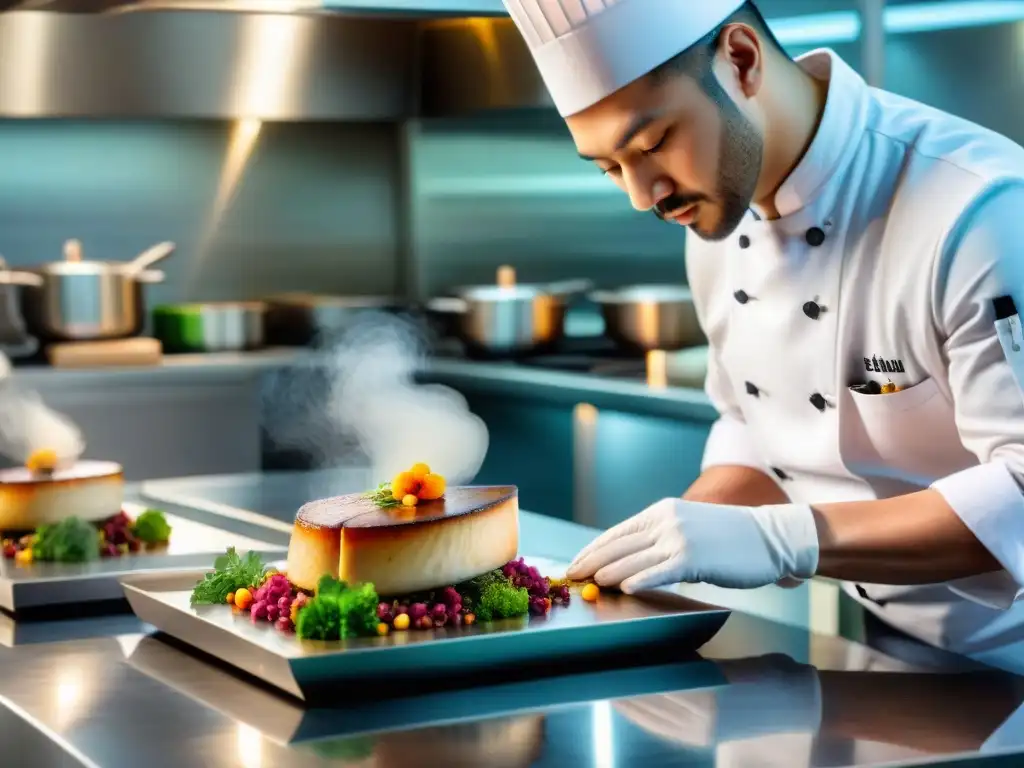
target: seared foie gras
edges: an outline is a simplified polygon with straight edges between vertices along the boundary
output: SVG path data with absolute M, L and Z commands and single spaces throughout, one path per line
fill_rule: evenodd
M 380 507 L 363 494 L 352 494 L 310 502 L 302 507 L 297 515 L 289 548 L 287 570 L 289 581 L 303 589 L 312 590 L 325 573 L 351 583 L 373 583 L 378 595 L 394 596 L 455 584 L 499 567 L 516 557 L 518 549 L 518 496 L 516 486 L 449 487 L 442 499 L 422 502 L 414 507 Z

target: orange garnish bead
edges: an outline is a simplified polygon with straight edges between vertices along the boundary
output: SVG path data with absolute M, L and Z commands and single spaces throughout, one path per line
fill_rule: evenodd
M 427 500 L 435 500 L 442 497 L 446 488 L 446 482 L 443 476 L 436 474 L 427 474 L 423 479 L 421 487 L 418 494 L 420 499 Z
M 412 494 L 406 494 L 402 499 L 402 504 L 407 507 L 413 507 L 417 505 L 419 499 L 416 495 Z
M 39 449 L 31 453 L 26 460 L 26 466 L 29 471 L 35 473 L 48 472 L 52 472 L 56 469 L 59 460 L 56 452 L 52 449 Z
M 391 486 L 392 496 L 397 500 L 401 500 L 407 495 L 416 491 L 418 484 L 409 472 L 400 472 L 392 479 Z

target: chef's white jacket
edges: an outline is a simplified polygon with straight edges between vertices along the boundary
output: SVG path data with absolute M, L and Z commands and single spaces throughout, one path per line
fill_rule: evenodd
M 891 624 L 927 642 L 978 657 L 1003 653 L 1002 665 L 1024 667 L 1024 551 L 1024 398 L 1001 349 L 994 326 L 993 298 L 1011 294 L 1024 309 L 1024 149 L 993 132 L 915 102 L 873 88 L 831 51 L 821 50 L 800 58 L 801 67 L 830 84 L 822 123 L 805 157 L 776 194 L 779 218 L 769 221 L 754 208 L 726 242 L 706 242 L 689 234 L 686 254 L 689 283 L 710 347 L 707 393 L 720 413 L 707 441 L 703 465 L 747 465 L 769 472 L 793 501 L 813 503 L 885 498 L 929 487 L 937 490 L 1006 570 L 995 574 L 929 587 L 845 585 L 850 595 Z M 849 388 L 872 380 L 900 386 L 894 394 L 862 394 Z

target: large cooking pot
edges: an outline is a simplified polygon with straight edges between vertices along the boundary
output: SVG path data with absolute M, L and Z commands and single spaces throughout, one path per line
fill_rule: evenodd
M 265 322 L 267 343 L 271 345 L 302 346 L 318 343 L 326 344 L 343 334 L 359 319 L 370 312 L 396 313 L 404 309 L 404 303 L 395 297 L 383 296 L 342 296 L 301 293 L 289 293 L 270 297 L 264 301 L 267 307 Z
M 610 291 L 596 291 L 588 297 L 600 307 L 605 323 L 605 333 L 622 347 L 635 351 L 675 351 L 706 344 L 706 338 L 699 324 L 690 289 L 682 286 L 664 285 L 637 285 Z
M 163 282 L 164 273 L 147 267 L 173 250 L 173 244 L 165 243 L 148 250 L 131 262 L 88 261 L 71 258 L 21 271 L 0 273 L 0 282 L 20 285 L 20 308 L 28 332 L 42 342 L 101 340 L 119 339 L 138 335 L 143 329 L 146 315 L 142 285 Z
M 426 302 L 427 311 L 450 319 L 450 328 L 472 353 L 499 355 L 527 354 L 544 350 L 563 340 L 566 309 L 573 295 L 584 293 L 592 286 L 588 281 L 579 280 L 539 285 L 520 284 L 509 286 L 491 285 L 460 288 L 453 297 L 439 297 Z

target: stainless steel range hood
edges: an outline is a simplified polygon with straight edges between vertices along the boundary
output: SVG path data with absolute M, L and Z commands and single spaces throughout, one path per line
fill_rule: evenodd
M 500 0 L 0 0 L 0 11 L 34 11 L 81 14 L 172 11 L 210 11 L 224 13 L 342 13 L 416 17 L 445 15 L 474 16 L 506 15 Z
M 363 16 L 166 11 L 131 13 L 74 14 L 14 11 L 0 14 L 0 118 L 189 118 L 289 120 L 396 120 L 413 115 L 417 104 L 417 24 L 413 20 L 369 18 Z

